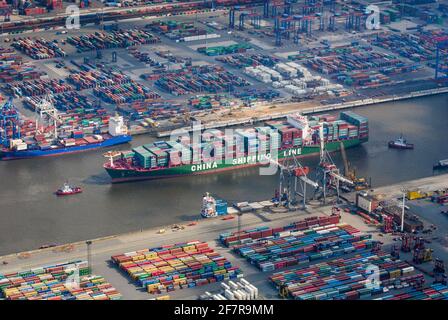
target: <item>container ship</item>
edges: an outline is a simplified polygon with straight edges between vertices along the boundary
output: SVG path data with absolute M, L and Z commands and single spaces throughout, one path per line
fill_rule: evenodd
M 217 172 L 255 166 L 266 165 L 272 156 L 269 152 L 275 152 L 279 161 L 294 157 L 302 157 L 320 153 L 322 137 L 326 151 L 339 151 L 342 143 L 346 149 L 368 141 L 368 119 L 350 111 L 341 113 L 339 119 L 331 115 L 324 115 L 308 117 L 298 114 L 288 115 L 286 121 L 273 121 L 265 122 L 264 126 L 244 129 L 236 129 L 231 136 L 225 135 L 222 131 L 214 129 L 205 131 L 200 134 L 200 141 L 196 143 L 190 143 L 190 138 L 185 136 L 166 141 L 162 141 L 137 147 L 131 150 L 114 154 L 104 166 L 111 178 L 113 183 L 139 180 L 175 177 L 189 175 L 209 174 Z
M 18 111 L 13 106 L 10 100 L 1 108 L 0 119 L 0 160 L 11 160 L 50 156 L 54 156 L 85 151 L 127 143 L 131 141 L 132 137 L 128 134 L 126 125 L 124 123 L 123 117 L 119 116 L 110 117 L 108 124 L 108 133 L 102 133 L 98 131 L 91 134 L 86 134 L 81 130 L 73 130 L 69 133 L 59 134 L 56 120 L 53 127 L 45 127 L 54 129 L 53 133 L 46 132 L 46 134 L 35 132 L 23 136 L 21 132 L 23 122 L 20 119 Z

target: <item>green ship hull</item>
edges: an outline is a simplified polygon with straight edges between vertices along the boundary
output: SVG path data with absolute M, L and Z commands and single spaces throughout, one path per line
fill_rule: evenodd
M 191 164 L 162 168 L 147 169 L 136 167 L 118 167 L 107 164 L 104 167 L 112 179 L 113 184 L 114 183 L 140 180 L 157 179 L 190 175 L 210 174 L 223 171 L 255 166 L 259 166 L 266 165 L 266 158 L 262 158 L 255 156 L 248 155 L 243 157 L 235 158 L 230 161 L 210 162 L 199 164 Z M 319 154 L 320 150 L 319 145 L 310 145 L 312 146 L 295 147 L 287 149 L 278 150 L 278 160 L 284 160 L 294 157 L 302 157 Z M 343 142 L 345 148 L 349 148 L 357 146 L 367 141 L 368 138 L 363 139 L 357 138 L 332 142 L 327 142 L 325 145 L 326 150 L 330 152 L 336 151 L 340 149 L 340 142 Z

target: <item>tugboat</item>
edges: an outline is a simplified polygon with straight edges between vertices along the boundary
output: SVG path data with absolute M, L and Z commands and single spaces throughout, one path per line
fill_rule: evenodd
M 414 144 L 407 143 L 406 139 L 404 139 L 402 135 L 399 138 L 393 141 L 389 141 L 388 146 L 390 147 L 388 148 L 401 149 L 414 149 Z
M 448 159 L 443 159 L 445 160 L 439 160 L 437 164 L 433 165 L 433 170 L 439 170 L 448 169 Z
M 56 195 L 59 196 L 73 195 L 75 194 L 82 193 L 82 188 L 80 187 L 73 187 L 68 184 L 69 183 L 64 183 L 64 185 L 62 189 L 58 189 L 56 192 Z

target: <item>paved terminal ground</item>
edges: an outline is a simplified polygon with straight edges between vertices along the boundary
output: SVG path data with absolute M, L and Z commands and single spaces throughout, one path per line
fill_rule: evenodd
M 224 67 L 234 74 L 251 83 L 250 89 L 275 90 L 280 93 L 280 98 L 273 101 L 252 103 L 250 108 L 245 107 L 244 103 L 235 97 L 233 92 L 218 92 L 221 94 L 231 97 L 236 106 L 232 108 L 220 108 L 216 110 L 191 110 L 193 118 L 209 124 L 226 122 L 236 119 L 251 119 L 269 116 L 271 114 L 287 113 L 339 103 L 375 97 L 406 94 L 410 92 L 437 88 L 439 84 L 428 79 L 434 77 L 434 70 L 422 62 L 422 69 L 416 72 L 391 76 L 393 82 L 377 87 L 366 87 L 356 88 L 343 85 L 349 94 L 345 96 L 338 96 L 322 94 L 291 102 L 292 95 L 283 88 L 274 89 L 271 84 L 266 84 L 245 74 L 242 69 L 235 68 L 216 60 L 217 56 L 207 56 L 196 51 L 197 47 L 210 47 L 228 43 L 249 44 L 254 48 L 248 51 L 280 58 L 281 62 L 288 62 L 288 56 L 308 50 L 319 50 L 323 48 L 322 42 L 328 40 L 332 47 L 349 45 L 353 42 L 358 42 L 362 45 L 369 45 L 369 41 L 376 33 L 370 29 L 359 32 L 347 32 L 344 27 L 345 21 L 343 17 L 336 19 L 337 30 L 333 32 L 320 32 L 315 25 L 312 36 L 301 35 L 299 44 L 295 44 L 292 40 L 283 39 L 281 48 L 275 46 L 275 38 L 272 34 L 273 26 L 273 19 L 262 19 L 262 29 L 256 29 L 247 21 L 243 30 L 228 28 L 229 18 L 227 9 L 216 12 L 199 13 L 190 15 L 159 17 L 146 17 L 117 21 L 118 27 L 123 29 L 142 28 L 155 20 L 186 22 L 202 30 L 207 29 L 209 33 L 219 34 L 219 38 L 186 42 L 172 40 L 160 33 L 161 43 L 154 45 L 145 45 L 134 47 L 143 52 L 168 51 L 179 57 L 192 58 L 192 65 L 205 64 L 213 64 Z M 21 52 L 17 54 L 24 56 L 24 61 L 32 63 L 38 70 L 46 72 L 49 79 L 65 79 L 71 70 L 76 71 L 76 67 L 70 63 L 71 59 L 81 64 L 85 57 L 92 63 L 100 63 L 117 67 L 134 80 L 160 95 L 163 99 L 185 104 L 188 98 L 197 94 L 208 94 L 203 92 L 178 97 L 162 90 L 151 81 L 141 79 L 140 74 L 153 72 L 152 67 L 136 59 L 124 48 L 102 49 L 102 58 L 97 60 L 96 51 L 77 53 L 75 48 L 69 44 L 63 44 L 63 40 L 69 36 L 78 36 L 98 32 L 102 26 L 87 25 L 78 30 L 67 30 L 67 35 L 55 30 L 37 31 L 20 35 L 1 35 L 0 41 L 4 47 L 10 45 L 14 37 L 31 37 L 42 38 L 50 41 L 57 40 L 60 47 L 67 52 L 68 57 L 40 60 L 32 60 Z M 412 23 L 416 23 L 414 17 L 409 19 L 382 26 L 384 32 L 398 33 L 393 30 L 405 30 Z M 185 114 L 167 119 L 160 119 L 162 132 L 185 121 Z M 23 98 L 17 98 L 14 102 L 21 112 L 30 117 L 35 116 L 33 111 L 22 108 Z M 79 93 L 96 102 L 100 98 L 93 96 L 92 90 L 86 89 Z M 101 105 L 112 113 L 117 106 L 103 101 Z M 310 70 L 313 75 L 328 78 L 332 84 L 337 82 L 332 77 Z M 372 46 L 374 52 L 393 53 L 377 46 Z M 60 61 L 64 61 L 68 69 L 55 67 Z M 113 63 L 111 59 L 114 50 L 117 54 L 117 62 Z M 163 62 L 162 58 L 153 54 L 155 61 Z M 293 61 L 302 64 L 306 62 L 306 58 Z M 400 57 L 401 62 L 410 63 L 408 59 Z M 145 131 L 141 127 L 133 132 Z M 258 12 L 262 12 L 262 7 L 257 7 Z M 234 91 L 243 91 L 241 87 Z M 211 23 L 218 27 L 210 27 Z M 111 7 L 106 10 L 116 10 Z M 137 125 L 131 121 L 131 125 Z
M 262 299 L 277 299 L 278 294 L 266 279 L 271 273 L 263 273 L 243 259 L 232 253 L 230 249 L 223 247 L 217 240 L 220 233 L 237 230 L 237 218 L 223 221 L 220 217 L 200 221 L 195 225 L 184 225 L 184 229 L 175 231 L 170 227 L 165 227 L 93 240 L 92 249 L 92 263 L 93 273 L 103 276 L 122 293 L 124 299 L 150 299 L 154 297 L 135 285 L 129 277 L 121 271 L 110 261 L 110 256 L 146 248 L 195 240 L 204 241 L 230 261 L 242 269 L 245 278 L 259 288 Z M 83 241 L 75 244 L 0 257 L 0 262 L 7 262 L 0 266 L 0 273 L 28 270 L 35 267 L 54 264 L 87 258 L 86 245 Z M 448 217 L 442 215 L 437 211 L 441 208 L 425 200 L 409 201 L 410 210 L 421 217 L 426 226 L 434 224 L 439 227 L 430 235 L 424 237 L 432 243 L 428 245 L 434 250 L 433 257 L 448 258 L 448 244 L 446 231 L 448 227 Z M 307 217 L 319 215 L 330 215 L 332 206 L 311 206 L 305 211 L 297 211 L 281 213 L 260 212 L 244 214 L 241 221 L 242 229 L 252 228 L 260 226 L 279 227 Z M 389 199 L 400 195 L 400 189 L 403 184 L 409 187 L 418 187 L 422 190 L 436 190 L 442 188 L 448 181 L 448 174 L 407 182 L 399 185 L 375 189 L 375 193 L 387 193 Z M 364 223 L 359 216 L 343 212 L 341 221 L 351 225 L 366 233 L 372 234 L 373 239 L 381 241 L 386 252 L 390 250 L 392 244 L 399 244 L 398 237 L 390 234 L 382 234 L 378 228 Z M 219 284 L 211 284 L 206 286 L 183 290 L 177 289 L 169 294 L 172 299 L 195 299 L 206 291 L 213 292 L 219 290 Z M 430 284 L 432 280 L 428 275 L 432 269 L 431 263 L 415 266 L 426 275 L 426 281 Z M 411 262 L 412 258 L 411 254 L 401 253 L 401 259 Z M 165 233 L 159 233 L 163 228 Z
M 246 279 L 258 287 L 263 298 L 268 299 L 277 298 L 277 293 L 266 279 L 270 273 L 262 273 L 244 259 L 235 255 L 227 248 L 223 248 L 216 240 L 221 232 L 237 231 L 237 219 L 225 220 L 217 219 L 202 220 L 195 225 L 189 227 L 185 222 L 185 230 L 173 231 L 170 226 L 93 240 L 92 249 L 92 263 L 93 273 L 103 276 L 123 294 L 124 299 L 149 299 L 154 297 L 135 285 L 131 279 L 110 262 L 110 257 L 116 254 L 169 244 L 195 240 L 205 241 L 234 264 L 240 266 Z M 246 24 L 246 30 L 227 30 L 228 14 L 206 13 L 197 15 L 168 17 L 151 17 L 118 22 L 120 28 L 127 29 L 144 26 L 154 20 L 172 20 L 189 22 L 203 28 L 206 21 L 215 21 L 226 27 L 222 30 L 213 30 L 220 38 L 205 41 L 177 42 L 162 36 L 160 44 L 138 46 L 139 51 L 169 50 L 175 55 L 192 59 L 193 66 L 200 63 L 222 65 L 231 72 L 251 82 L 251 88 L 265 89 L 270 86 L 247 76 L 239 69 L 229 67 L 211 57 L 199 53 L 194 49 L 199 46 L 213 46 L 225 43 L 251 43 L 255 52 L 278 57 L 285 62 L 290 54 L 303 49 L 315 49 L 322 46 L 321 40 L 329 40 L 332 46 L 345 45 L 358 40 L 365 46 L 368 42 L 368 37 L 372 35 L 370 31 L 354 33 L 346 32 L 342 26 L 338 32 L 321 34 L 316 31 L 312 37 L 302 37 L 299 45 L 285 40 L 282 47 L 274 47 L 274 38 Z M 396 78 L 394 83 L 376 88 L 362 88 L 355 90 L 348 88 L 351 94 L 345 97 L 323 96 L 300 102 L 290 102 L 291 95 L 281 89 L 281 100 L 246 108 L 226 109 L 198 114 L 194 118 L 207 122 L 259 117 L 274 113 L 290 112 L 337 103 L 341 103 L 356 100 L 437 88 L 439 84 L 427 80 L 433 77 L 433 69 L 426 66 L 417 73 Z M 69 60 L 80 62 L 85 58 L 118 67 L 133 79 L 155 91 L 165 100 L 185 101 L 191 94 L 179 98 L 156 87 L 153 82 L 141 79 L 140 75 L 149 71 L 150 67 L 131 56 L 127 49 L 113 49 L 103 50 L 102 59 L 96 59 L 96 52 L 77 53 L 73 46 L 60 44 L 62 48 L 68 52 L 69 57 L 34 61 L 20 53 L 26 60 L 36 66 L 38 70 L 45 71 L 51 79 L 66 79 L 69 70 L 55 66 L 62 59 L 70 69 L 76 70 Z M 74 244 L 41 250 L 9 255 L 0 257 L 0 273 L 28 270 L 36 267 L 87 258 L 86 245 L 83 241 Z M 430 235 L 425 236 L 434 252 L 434 257 L 448 258 L 448 241 L 447 237 L 448 217 L 440 213 L 445 208 L 425 200 L 414 200 L 407 203 L 413 213 L 419 216 L 426 225 L 434 225 L 438 228 Z M 311 206 L 307 212 L 301 211 L 282 213 L 261 212 L 244 214 L 242 221 L 242 228 L 251 228 L 259 226 L 277 227 L 314 215 L 331 215 L 331 206 L 317 207 Z M 442 175 L 375 189 L 375 193 L 385 194 L 388 199 L 400 197 L 402 188 L 429 191 L 448 187 L 448 175 Z M 51 31 L 34 32 L 21 35 L 5 35 L 0 37 L 3 47 L 10 45 L 12 38 L 29 36 L 61 41 L 67 37 L 97 32 L 100 26 L 84 26 L 79 30 L 70 30 L 66 35 Z M 374 239 L 381 240 L 386 251 L 394 244 L 397 236 L 380 234 L 377 227 L 366 225 L 359 216 L 343 212 L 341 220 L 367 233 L 371 233 Z M 195 299 L 205 291 L 218 291 L 219 283 L 207 286 L 174 291 L 169 295 L 174 299 Z M 393 29 L 405 31 L 414 21 L 402 21 L 384 27 L 384 31 L 395 33 Z M 28 116 L 34 116 L 34 112 L 22 108 L 22 99 L 15 99 L 19 110 Z M 425 272 L 431 271 L 432 266 L 429 262 L 418 267 Z M 96 101 L 91 90 L 84 90 L 83 94 Z M 112 51 L 117 51 L 117 63 L 111 63 Z M 102 105 L 112 112 L 116 106 L 105 103 Z M 412 260 L 411 254 L 402 254 L 402 260 Z M 390 53 L 386 50 L 374 46 L 374 51 Z M 158 230 L 163 228 L 166 232 L 159 234 Z

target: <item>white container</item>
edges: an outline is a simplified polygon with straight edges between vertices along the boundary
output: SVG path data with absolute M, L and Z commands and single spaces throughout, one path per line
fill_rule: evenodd
M 237 284 L 232 281 L 229 281 L 228 284 L 232 290 L 238 290 L 238 288 Z
M 21 143 L 16 145 L 16 150 L 18 151 L 27 150 L 27 144 L 25 143 Z
M 237 300 L 244 300 L 241 298 L 243 298 L 241 294 L 237 291 L 234 291 L 233 294 L 234 294 L 234 298 Z
M 276 81 L 272 83 L 272 86 L 275 88 L 281 88 L 285 86 L 280 82 Z
M 224 294 L 225 298 L 227 298 L 229 300 L 235 300 L 235 298 L 234 293 L 233 293 L 229 290 L 225 290 Z
M 250 284 L 247 280 L 243 279 L 241 279 L 240 282 L 246 285 L 249 285 Z
M 254 291 L 254 299 L 258 299 L 259 294 L 258 289 L 258 288 L 251 284 L 249 284 L 249 288 L 250 286 Z
M 228 286 L 226 283 L 222 282 L 221 284 L 221 288 L 225 290 L 230 290 L 229 284 Z
M 250 295 L 251 300 L 254 300 L 255 298 L 255 292 L 251 286 L 249 285 L 245 285 L 245 291 L 249 293 Z
M 241 300 L 248 300 L 248 296 L 247 293 L 242 290 L 237 290 L 237 291 L 241 296 L 242 297 Z

